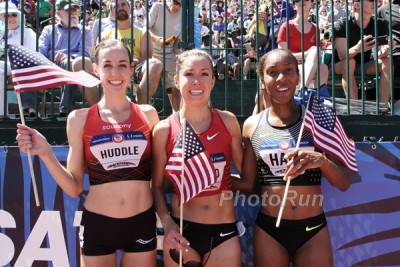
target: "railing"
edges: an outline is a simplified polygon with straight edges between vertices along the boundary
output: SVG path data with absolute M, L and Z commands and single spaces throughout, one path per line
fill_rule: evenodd
M 221 44 L 221 39 L 232 40 L 233 31 L 228 31 L 228 26 L 225 22 L 225 26 L 221 32 L 212 31 L 208 36 L 201 39 L 206 43 L 212 44 L 202 48 L 214 55 L 218 82 L 212 96 L 212 104 L 219 108 L 233 111 L 239 117 L 246 118 L 262 106 L 261 97 L 257 97 L 261 91 L 257 75 L 254 69 L 260 56 L 269 50 L 276 47 L 276 33 L 285 18 L 290 16 L 288 7 L 284 10 L 285 15 L 270 12 L 280 3 L 272 1 L 249 1 L 239 0 L 241 13 L 236 13 L 236 19 L 244 23 L 238 25 L 240 41 L 237 46 L 230 48 Z M 331 95 L 329 101 L 339 114 L 352 115 L 361 114 L 394 115 L 394 91 L 400 91 L 400 80 L 390 69 L 390 101 L 383 103 L 379 103 L 379 75 L 360 75 L 356 77 L 358 82 L 360 99 L 354 100 L 345 97 L 350 91 L 344 92 L 341 83 L 341 77 L 331 68 L 327 86 Z M 214 12 L 213 1 L 189 1 L 181 0 L 182 11 L 182 28 L 180 38 L 180 49 L 188 49 L 199 45 L 196 36 L 199 23 L 196 18 L 198 14 L 202 15 L 203 22 L 207 22 L 211 31 L 212 19 Z M 259 46 L 261 35 L 256 34 L 254 39 L 255 45 L 253 55 L 250 47 L 244 43 L 247 38 L 251 38 L 244 27 L 245 13 L 251 12 L 247 3 L 254 3 L 253 11 L 256 21 L 261 21 L 262 12 L 257 12 L 264 6 L 264 2 L 268 3 L 267 29 L 266 33 L 269 37 L 269 45 Z M 33 108 L 36 112 L 33 119 L 55 118 L 59 117 L 58 107 L 60 95 L 59 88 L 36 93 L 36 104 Z M 7 53 L 5 53 L 4 74 L 4 91 L 0 97 L 0 101 L 4 103 L 0 114 L 6 114 L 7 119 L 18 119 L 18 113 L 16 105 L 16 99 L 7 69 Z M 156 93 L 149 102 L 157 108 L 162 118 L 172 113 L 164 86 L 161 82 Z M 45 19 L 38 16 L 41 2 L 37 0 L 36 19 L 31 21 L 33 28 L 37 35 L 35 40 L 36 50 L 39 50 L 39 37 L 44 24 L 50 21 L 53 34 L 55 30 L 55 15 Z M 85 88 L 77 97 L 75 108 L 88 107 L 85 97 L 86 92 Z M 86 1 L 82 1 L 80 12 L 83 26 L 86 24 L 86 17 L 81 15 L 92 9 Z M 318 25 L 321 18 L 319 12 L 310 15 L 317 25 L 316 36 L 320 37 L 320 29 Z M 317 52 L 323 59 L 329 56 L 329 48 L 322 49 L 318 42 Z M 24 9 L 20 16 L 21 20 L 20 24 L 22 33 L 27 24 L 23 18 L 27 13 Z M 128 96 L 135 102 L 135 86 L 133 82 Z M 320 65 L 325 61 L 317 62 L 317 85 L 320 80 Z M 102 15 L 105 8 L 102 0 L 100 0 L 98 13 Z M 392 22 L 390 18 L 388 41 L 393 42 L 391 31 Z M 5 27 L 4 36 L 8 36 L 8 19 L 4 20 Z M 260 33 L 263 27 L 260 23 L 256 23 L 255 32 Z M 347 18 L 350 14 L 348 1 L 344 2 Z M 347 62 L 347 80 L 349 77 L 349 52 L 346 56 Z M 148 15 L 150 8 L 148 0 L 143 6 Z M 130 11 L 131 19 L 136 15 L 135 10 L 132 4 Z M 98 29 L 100 40 L 102 35 L 102 24 L 98 23 Z M 229 21 L 228 12 L 224 12 L 222 20 Z M 375 16 L 377 18 L 377 0 L 374 0 Z M 5 15 L 7 18 L 10 3 L 6 2 L 6 10 Z M 315 2 L 315 11 L 320 9 L 321 3 Z M 393 51 L 389 55 L 391 66 L 393 66 Z M 82 46 L 85 46 L 85 37 L 86 31 L 83 31 Z M 70 43 L 68 40 L 68 58 L 71 58 Z M 331 56 L 331 66 L 336 65 L 335 57 Z M 126 0 L 113 0 L 116 6 Z M 3 38 L 3 44 L 5 48 L 8 43 L 8 38 Z M 392 5 L 389 1 L 389 14 L 391 19 Z M 56 14 L 56 8 L 53 4 L 51 13 Z M 150 17 L 146 16 L 144 22 L 148 25 Z M 359 7 L 363 10 L 365 4 L 362 0 Z M 20 44 L 24 42 L 24 34 L 21 34 Z M 169 0 L 162 1 L 165 6 L 170 4 Z M 220 1 L 226 7 L 230 1 Z M 68 61 L 68 68 L 72 68 L 72 61 Z M 71 11 L 68 11 L 68 17 L 71 22 Z M 164 21 L 164 27 L 168 27 L 168 21 Z M 147 79 L 151 79 L 151 73 L 147 73 Z M 335 45 L 333 41 L 331 49 L 335 50 Z M 334 33 L 332 25 L 328 30 Z M 169 38 L 164 33 L 163 40 Z M 147 37 L 147 41 L 151 43 L 151 37 Z M 21 1 L 20 5 L 24 6 L 26 2 Z M 67 39 L 71 40 L 70 30 Z M 289 30 L 286 34 L 289 43 L 289 34 Z M 302 48 L 304 48 L 304 39 L 302 38 Z M 53 48 L 51 58 L 55 57 Z M 52 44 L 56 43 L 53 35 Z M 330 18 L 334 21 L 333 12 Z M 231 6 L 233 13 L 236 8 Z M 215 38 L 220 42 L 215 44 Z M 304 77 L 304 67 L 301 75 Z M 303 83 L 299 88 L 305 88 Z M 134 48 L 133 41 L 130 49 Z M 330 1 L 331 7 L 335 3 Z M 118 17 L 118 10 L 114 16 Z M 114 26 L 118 27 L 117 20 Z M 132 27 L 131 37 L 134 34 Z M 148 60 L 145 66 L 149 67 Z M 86 67 L 83 62 L 82 69 Z M 377 47 L 374 54 L 378 53 Z M 377 32 L 377 24 L 374 31 Z M 359 36 L 363 36 L 362 30 Z M 228 60 L 237 61 L 233 63 Z

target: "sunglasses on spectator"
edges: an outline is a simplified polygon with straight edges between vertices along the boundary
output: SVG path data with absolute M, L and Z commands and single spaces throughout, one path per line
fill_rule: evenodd
M 3 15 L 6 17 L 13 17 L 14 18 L 18 16 L 18 14 L 16 13 L 11 13 Z
M 179 6 L 181 6 L 181 3 L 176 0 L 173 0 L 173 4 Z
M 139 18 L 143 18 L 143 16 L 141 15 L 139 15 L 135 17 Z

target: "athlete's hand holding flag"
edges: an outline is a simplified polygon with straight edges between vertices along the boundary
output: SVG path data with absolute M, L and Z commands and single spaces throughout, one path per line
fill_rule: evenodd
M 88 87 L 93 87 L 99 84 L 101 81 L 84 71 L 70 72 L 59 67 L 50 61 L 40 53 L 29 49 L 23 46 L 11 45 L 7 45 L 8 55 L 12 71 L 11 75 L 17 97 L 21 120 L 22 124 L 25 125 L 22 106 L 21 102 L 20 93 L 25 92 L 38 91 L 63 85 L 70 84 L 79 84 Z M 27 151 L 29 164 L 32 180 L 36 203 L 37 206 L 40 206 L 36 185 L 32 162 L 29 148 Z
M 287 168 L 284 179 L 287 181 L 284 194 L 276 224 L 276 227 L 279 227 L 291 180 L 301 174 L 307 169 L 316 168 L 323 164 L 321 157 L 313 157 L 312 153 L 305 154 L 298 150 L 301 141 L 302 133 L 304 128 L 313 135 L 314 146 L 324 152 L 331 157 L 342 163 L 347 169 L 353 172 L 358 172 L 356 160 L 354 141 L 348 138 L 339 119 L 336 115 L 335 111 L 323 104 L 312 94 L 310 94 L 303 122 L 296 145 L 296 149 L 284 157 L 288 161 Z

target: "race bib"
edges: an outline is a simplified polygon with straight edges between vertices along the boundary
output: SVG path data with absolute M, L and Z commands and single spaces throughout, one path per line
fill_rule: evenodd
M 106 171 L 107 170 L 111 170 L 136 167 L 140 164 L 140 160 L 147 146 L 147 140 L 145 136 L 142 132 L 123 132 L 119 133 L 113 133 L 94 136 L 93 137 L 90 144 L 90 150 Z
M 277 140 L 263 141 L 260 146 L 260 155 L 264 162 L 269 166 L 271 173 L 275 176 L 284 176 L 286 170 L 286 166 L 287 162 L 284 158 L 284 156 L 296 148 L 296 139 L 289 139 L 287 140 Z M 300 146 L 301 149 L 306 150 L 314 151 L 314 147 L 312 141 L 305 139 L 301 141 Z
M 224 153 L 220 153 L 216 154 L 211 154 L 210 156 L 214 166 L 216 173 L 217 178 L 215 183 L 204 189 L 203 192 L 218 190 L 220 189 L 222 181 L 223 173 L 224 175 L 224 170 L 226 163 L 226 159 Z

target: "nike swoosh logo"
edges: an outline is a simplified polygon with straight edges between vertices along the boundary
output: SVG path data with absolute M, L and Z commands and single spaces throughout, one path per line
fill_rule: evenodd
M 225 233 L 220 232 L 222 233 L 220 233 L 220 237 L 224 237 L 230 235 L 236 231 L 231 231 L 233 232 Z
M 140 239 L 136 240 L 137 243 L 143 244 L 147 244 L 151 242 L 155 237 L 151 238 L 150 240 L 146 240 Z
M 263 138 L 269 135 L 270 134 L 261 134 L 260 133 L 259 138 Z
M 311 231 L 322 226 L 324 224 L 322 223 L 316 226 L 310 227 L 307 226 L 306 229 L 307 233 L 309 231 Z
M 208 136 L 207 134 L 207 140 L 211 140 L 219 134 L 220 133 L 217 133 L 211 136 Z

